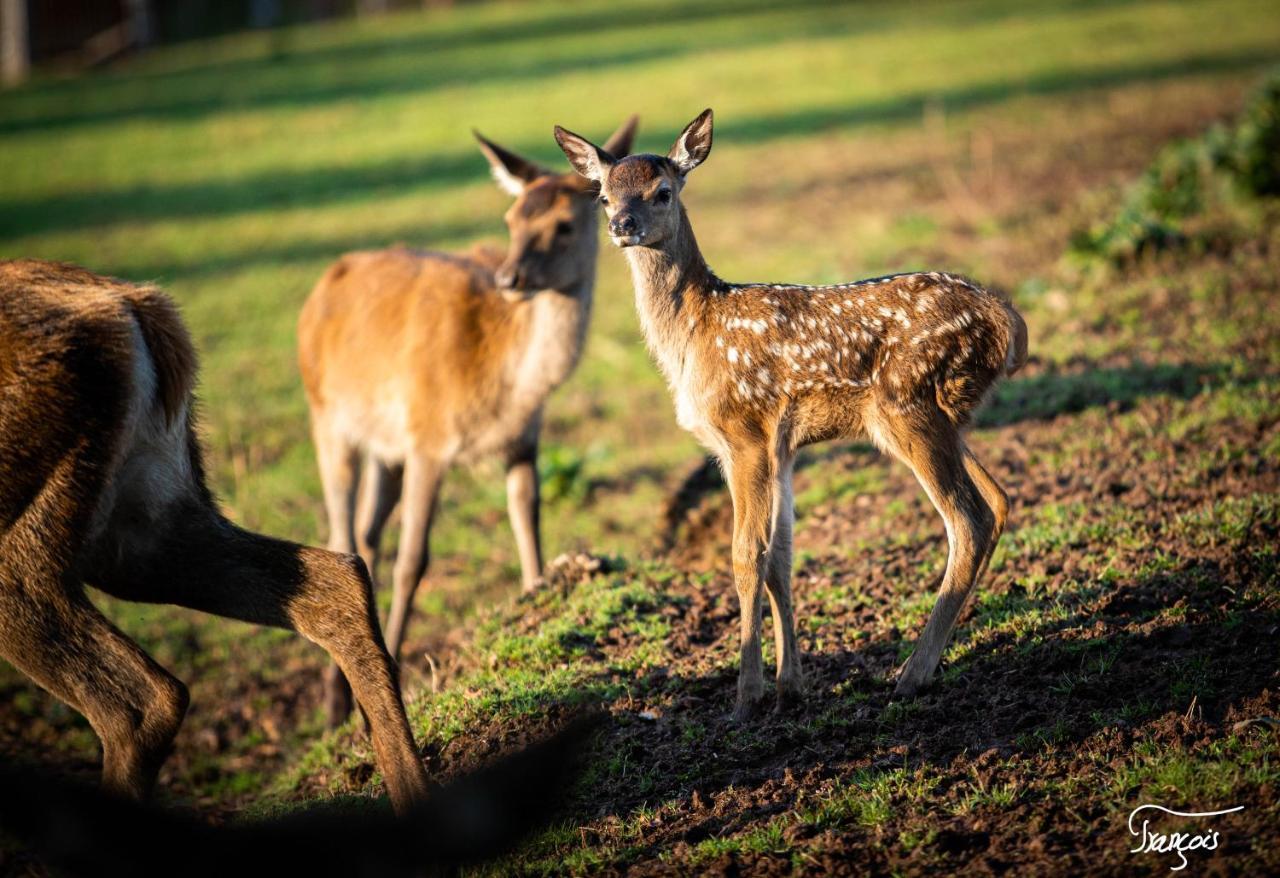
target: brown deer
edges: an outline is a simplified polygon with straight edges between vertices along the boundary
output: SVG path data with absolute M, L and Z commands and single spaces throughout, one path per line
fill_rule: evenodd
M 208 490 L 194 426 L 192 390 L 196 377 L 196 353 L 175 307 L 161 291 L 96 275 L 76 266 L 31 260 L 0 262 L 0 655 L 87 718 L 102 742 L 104 787 L 139 799 L 147 795 L 187 710 L 188 690 L 102 615 L 86 597 L 85 584 L 128 601 L 171 603 L 253 623 L 293 629 L 325 648 L 349 677 L 365 716 L 392 802 L 403 813 L 425 794 L 427 784 L 398 691 L 396 666 L 382 643 L 366 570 L 360 558 L 289 543 L 245 531 L 224 518 Z
M 802 674 L 795 639 L 791 592 L 792 466 L 798 448 L 831 438 L 864 435 L 911 467 L 945 522 L 950 550 L 937 601 L 915 650 L 898 674 L 896 693 L 907 697 L 928 684 L 966 598 L 981 575 L 1005 523 L 1009 503 L 1004 492 L 966 446 L 959 431 L 999 376 L 1014 373 L 1026 359 L 1026 327 L 1018 313 L 1000 298 L 962 278 L 936 272 L 904 274 L 830 286 L 727 283 L 714 275 L 701 255 L 680 196 L 688 174 L 708 157 L 712 143 L 712 112 L 707 110 L 685 128 L 667 155 L 616 156 L 557 126 L 555 137 L 578 172 L 599 185 L 612 242 L 627 250 L 643 332 L 674 396 L 678 421 L 720 458 L 730 488 L 734 513 L 732 568 L 741 611 L 741 659 L 735 718 L 747 718 L 763 691 L 761 644 L 761 583 L 771 600 L 777 656 L 777 697 L 780 706 L 799 694 Z
M 542 573 L 536 457 L 543 408 L 549 394 L 569 376 L 579 358 L 591 311 L 598 245 L 594 188 L 575 173 L 556 174 L 475 134 L 499 185 L 517 199 L 505 216 L 511 238 L 506 255 L 484 245 L 460 255 L 397 248 L 347 254 L 328 269 L 305 304 L 299 320 L 299 361 L 310 409 L 329 522 L 329 548 L 343 552 L 358 551 L 375 574 L 382 531 L 403 492 L 401 536 L 393 574 L 393 596 L 385 637 L 398 661 L 415 592 L 428 569 L 430 533 L 442 479 L 451 464 L 499 454 L 505 460 L 509 516 L 516 539 L 525 591 L 536 589 Z M 349 694 L 336 667 L 328 677 L 330 721 L 339 723 L 350 710 Z M 627 154 L 638 121 L 633 116 L 607 141 L 612 154 Z

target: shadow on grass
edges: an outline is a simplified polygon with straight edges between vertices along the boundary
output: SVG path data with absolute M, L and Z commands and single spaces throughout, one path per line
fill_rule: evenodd
M 226 215 L 271 207 L 303 207 L 372 199 L 381 193 L 436 190 L 479 181 L 488 175 L 487 164 L 469 147 L 464 151 L 364 165 L 342 165 L 299 171 L 274 169 L 226 181 L 207 181 L 156 186 L 138 185 L 0 201 L 0 240 L 55 231 L 89 228 L 123 220 L 138 221 Z M 876 102 L 825 108 L 807 108 L 722 121 L 717 131 L 725 141 L 742 144 L 918 118 L 926 106 L 936 102 L 951 108 L 968 109 L 1005 100 L 1020 94 L 1049 95 L 1213 72 L 1230 72 L 1258 67 L 1276 58 L 1275 52 L 1229 53 L 1189 57 L 1155 64 L 1123 65 L 1093 71 L 1053 71 L 1023 81 L 995 80 L 949 91 L 921 92 Z M 516 150 L 538 155 L 547 153 L 550 136 L 545 140 L 508 144 Z M 664 137 L 652 133 L 648 139 L 663 143 Z
M 659 669 L 627 686 L 633 709 L 615 711 L 610 727 L 593 750 L 589 776 L 577 793 L 580 819 L 592 821 L 609 814 L 623 821 L 660 803 L 673 803 L 680 814 L 663 822 L 685 826 L 677 836 L 645 837 L 627 856 L 646 860 L 680 842 L 733 834 L 794 806 L 769 803 L 803 792 L 793 778 L 850 775 L 856 767 L 868 777 L 925 766 L 944 772 L 957 771 L 955 761 L 993 750 L 1003 757 L 1061 751 L 1066 761 L 1088 738 L 1108 728 L 1147 728 L 1150 736 L 1160 735 L 1157 719 L 1196 705 L 1197 715 L 1211 723 L 1221 721 L 1229 708 L 1268 689 L 1280 652 L 1274 633 L 1280 611 L 1261 598 L 1224 597 L 1222 582 L 1280 577 L 1280 556 L 1273 551 L 1252 557 L 1205 554 L 1187 557 L 1173 570 L 1153 575 L 1135 575 L 1108 583 L 1110 597 L 1100 600 L 1098 591 L 1065 596 L 1071 610 L 1056 621 L 1033 624 L 1023 635 L 980 638 L 964 658 L 945 670 L 932 690 L 912 701 L 894 702 L 885 677 L 900 659 L 900 643 L 881 640 L 857 651 L 842 650 L 806 655 L 810 694 L 805 703 L 784 716 L 766 715 L 750 726 L 736 726 L 725 719 L 734 695 L 733 671 L 684 678 Z M 1065 597 L 1059 594 L 1034 597 L 1015 590 L 984 606 L 984 618 L 1038 613 L 1049 618 Z M 708 803 L 713 792 L 731 795 L 698 815 L 689 814 L 689 797 L 695 791 Z M 672 705 L 657 721 L 646 721 L 639 711 L 664 702 Z M 1161 617 L 1162 610 L 1176 606 L 1193 622 Z M 959 635 L 973 637 L 978 628 L 973 620 L 962 625 Z M 768 784 L 768 796 L 752 796 L 751 790 Z M 1085 634 L 1105 621 L 1106 635 Z
M 623 16 L 613 12 L 544 19 L 453 33 L 427 32 L 289 55 L 286 32 L 277 36 L 278 51 L 269 56 L 221 63 L 165 74 L 124 75 L 104 83 L 88 79 L 38 86 L 8 99 L 12 111 L 0 123 L 0 134 L 69 129 L 106 122 L 149 121 L 194 121 L 228 111 L 293 110 L 340 101 L 429 93 L 439 88 L 507 81 L 526 89 L 536 89 L 539 82 L 576 71 L 604 72 L 612 68 L 687 55 L 707 48 L 695 36 L 620 38 L 615 42 L 594 41 L 566 52 L 529 51 L 539 40 L 612 31 L 639 31 L 654 24 L 695 24 L 701 20 L 771 11 L 765 0 L 750 0 L 743 9 L 729 0 L 721 0 L 705 9 L 702 3 Z M 833 9 L 833 15 L 772 17 L 768 26 L 717 41 L 720 50 L 772 43 L 780 39 L 820 36 L 857 28 L 858 21 L 841 14 L 839 0 L 802 0 L 795 11 L 822 6 Z M 22 104 L 61 93 L 57 110 L 22 114 Z M 459 52 L 507 42 L 514 46 L 460 58 Z M 71 100 L 81 89 L 99 98 L 91 103 Z M 119 99 L 111 100 L 111 88 L 119 88 Z
M 0 122 L 0 133 L 76 127 L 111 120 L 188 120 L 230 110 L 298 107 L 374 95 L 419 93 L 461 81 L 456 53 L 493 48 L 490 54 L 466 58 L 465 81 L 469 84 L 508 79 L 525 84 L 575 70 L 599 71 L 605 68 L 703 51 L 710 30 L 698 30 L 701 23 L 766 14 L 769 23 L 726 39 L 722 28 L 715 32 L 715 50 L 776 42 L 783 39 L 851 32 L 868 33 L 911 25 L 891 4 L 868 4 L 852 9 L 840 0 L 790 0 L 782 17 L 774 0 L 708 0 L 698 3 L 658 3 L 629 8 L 624 15 L 612 8 L 563 12 L 455 28 L 417 29 L 316 48 L 292 46 L 293 31 L 286 29 L 271 34 L 266 55 L 182 67 L 175 71 L 123 71 L 90 79 L 46 80 L 0 99 L 11 109 Z M 1040 2 L 1029 8 L 1000 0 L 980 4 L 936 5 L 929 13 L 931 27 L 947 23 L 961 29 L 1017 14 L 1020 21 L 1116 4 L 1103 0 Z M 512 54 L 521 47 L 548 40 L 590 36 L 587 51 L 544 53 L 522 60 Z M 84 98 L 104 84 L 128 90 L 139 98 L 95 107 Z M 371 58 L 382 65 L 389 59 L 404 60 L 404 69 L 378 77 L 364 72 Z M 681 32 L 652 35 L 643 32 L 653 27 L 680 27 Z M 325 76 L 325 67 L 343 65 L 346 76 Z M 52 99 L 58 108 L 41 112 L 40 103 Z M 23 104 L 35 104 L 30 112 L 22 113 Z
M 441 28 L 315 48 L 292 47 L 288 30 L 275 34 L 271 55 L 185 67 L 177 73 L 141 71 L 134 78 L 151 80 L 185 76 L 192 73 L 255 74 L 284 59 L 321 64 L 360 62 L 375 52 L 381 55 L 396 53 L 415 55 L 481 48 L 503 49 L 506 45 L 569 37 L 590 36 L 602 41 L 617 32 L 630 39 L 629 32 L 657 26 L 677 25 L 692 29 L 700 23 L 785 9 L 793 19 L 807 9 L 829 9 L 848 12 L 849 4 L 843 0 L 708 0 L 693 4 L 680 0 L 629 6 L 623 14 L 615 7 L 558 11 L 548 15 L 535 14 L 518 20 L 478 23 L 456 29 Z M 981 3 L 935 3 L 928 13 L 931 22 L 970 27 L 1016 14 L 1019 20 L 1126 5 L 1139 0 L 1041 0 L 1032 6 L 1007 0 L 991 0 Z M 891 3 L 866 3 L 857 8 L 856 31 L 865 32 L 901 27 L 905 21 Z M 65 83 L 42 83 L 33 90 L 53 90 Z M 774 20 L 768 31 L 776 37 L 784 23 Z M 828 21 L 824 20 L 824 33 L 831 33 Z
M 1163 395 L 1187 400 L 1199 394 L 1206 386 L 1222 383 L 1230 373 L 1229 364 L 1159 363 L 1154 365 L 1136 364 L 1124 367 L 1085 367 L 1066 372 L 1047 370 L 1031 377 L 1015 377 L 997 384 L 991 403 L 977 414 L 976 425 L 980 427 L 999 427 L 1030 420 L 1045 420 L 1099 406 L 1105 406 L 1117 411 L 1127 411 L 1143 398 Z

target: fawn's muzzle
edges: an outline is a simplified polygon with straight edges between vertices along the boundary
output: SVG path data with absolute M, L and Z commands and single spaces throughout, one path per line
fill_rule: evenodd
M 528 270 L 520 264 L 504 262 L 495 272 L 494 278 L 497 288 L 508 301 L 517 302 L 523 299 L 527 294 L 530 279 Z
M 609 233 L 615 244 L 622 246 L 629 246 L 639 243 L 642 237 L 639 224 L 632 214 L 618 214 L 609 223 Z

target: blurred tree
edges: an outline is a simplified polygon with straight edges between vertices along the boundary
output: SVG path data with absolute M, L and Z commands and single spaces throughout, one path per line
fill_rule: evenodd
M 30 64 L 30 50 L 26 0 L 0 0 L 0 77 L 6 85 L 21 83 L 27 77 Z
M 270 28 L 279 24 L 281 20 L 281 5 L 280 0 L 251 0 L 249 22 L 250 26 L 256 29 Z
M 150 0 L 125 0 L 125 10 L 129 33 L 132 44 L 135 48 L 145 48 L 153 42 L 153 19 Z

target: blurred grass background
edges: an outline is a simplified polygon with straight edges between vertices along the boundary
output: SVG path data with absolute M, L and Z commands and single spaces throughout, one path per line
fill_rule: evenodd
M 346 250 L 403 242 L 435 248 L 459 248 L 479 238 L 503 240 L 506 197 L 493 186 L 469 132 L 472 127 L 510 148 L 564 168 L 549 131 L 554 122 L 602 138 L 630 113 L 641 114 L 639 148 L 663 153 L 681 126 L 707 105 L 717 110 L 716 153 L 692 180 L 686 196 L 705 254 L 719 273 L 731 279 L 830 282 L 925 266 L 968 273 L 1021 294 L 1043 294 L 1044 286 L 1002 242 L 1011 232 L 1042 236 L 1045 250 L 1061 250 L 1069 209 L 1050 228 L 1028 228 L 993 156 L 1051 139 L 1085 155 L 1094 127 L 1159 122 L 1162 98 L 1221 114 L 1280 53 L 1280 16 L 1267 0 L 1092 2 L 1088 0 L 963 0 L 957 3 L 652 1 L 639 6 L 589 1 L 480 4 L 252 33 L 165 48 L 82 78 L 41 78 L 0 96 L 0 255 L 72 260 L 104 273 L 159 283 L 180 302 L 202 354 L 203 429 L 214 487 L 238 522 L 309 543 L 325 540 L 321 496 L 295 357 L 296 313 L 326 264 Z M 668 394 L 642 345 L 622 256 L 603 249 L 593 324 L 581 368 L 550 402 L 542 465 L 551 487 L 543 518 L 547 557 L 572 548 L 634 556 L 655 539 L 662 500 L 702 452 L 675 425 Z M 421 592 L 422 626 L 457 620 L 476 600 L 514 594 L 519 574 L 496 465 L 450 475 L 433 546 L 433 586 Z M 181 674 L 251 657 L 277 635 L 169 609 L 108 604 L 109 612 Z M 1064 362 L 1087 348 L 1064 334 L 1036 354 Z M 977 196 L 949 185 L 953 159 L 978 183 Z M 902 175 L 925 176 L 933 197 L 915 203 Z M 1045 154 L 1046 195 L 1071 170 Z M 1003 207 L 999 212 L 974 209 L 973 198 Z

